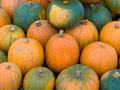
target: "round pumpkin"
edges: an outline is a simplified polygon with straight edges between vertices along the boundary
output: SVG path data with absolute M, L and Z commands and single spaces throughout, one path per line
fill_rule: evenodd
M 5 53 L 4 52 L 0 50 L 0 63 L 6 62 L 7 61 L 7 57 Z
M 99 82 L 97 74 L 90 68 L 89 67 L 84 65 L 76 64 L 77 65 L 73 65 L 67 68 L 61 72 L 58 76 L 56 80 L 55 86 L 56 90 L 99 90 Z
M 103 42 L 94 42 L 90 44 L 84 48 L 81 54 L 80 61 L 80 63 L 88 66 L 94 70 L 98 75 L 100 77 L 107 71 L 111 69 L 113 69 L 117 68 L 118 60 L 117 53 L 113 47 Z
M 12 43 L 21 38 L 24 38 L 25 36 L 24 31 L 19 27 L 15 25 L 9 24 L 10 25 L 6 25 L 0 28 L 0 50 L 1 50 L 6 53 L 8 53 L 9 47 L 10 47 Z
M 50 23 L 55 27 L 61 29 L 65 29 L 69 28 L 73 26 L 80 21 L 81 17 L 82 19 L 84 15 L 84 9 L 83 5 L 78 1 L 80 0 L 55 0 L 53 1 L 49 4 L 49 5 L 47 9 L 47 18 Z
M 44 48 L 45 48 L 47 42 L 50 37 L 56 33 L 57 33 L 57 32 L 54 27 L 51 26 L 47 20 L 38 20 L 36 21 L 30 25 L 29 29 L 28 27 L 27 36 L 28 38 L 32 38 L 37 40 L 41 43 Z
M 101 0 L 80 0 L 82 3 L 87 4 L 91 4 L 99 2 Z
M 80 50 L 81 50 L 87 45 L 91 43 L 91 42 L 98 41 L 98 33 L 97 29 L 93 23 L 88 20 L 83 20 L 81 21 L 74 27 L 70 29 L 65 30 L 65 32 L 73 36 L 77 41 L 79 45 Z
M 19 67 L 15 64 L 13 63 L 7 62 L 3 62 L 5 63 L 0 64 L 0 90 L 18 90 L 21 84 L 22 80 L 22 74 Z
M 54 90 L 54 87 L 55 79 L 54 75 L 52 71 L 45 67 L 38 67 L 31 69 L 25 76 L 23 82 L 23 84 L 24 90 Z
M 59 33 L 60 34 L 56 34 L 54 35 L 48 40 L 45 51 L 46 51 L 45 54 L 47 66 L 52 70 L 57 73 L 59 73 L 64 69 L 71 65 L 78 63 L 79 55 L 79 47 L 76 40 L 70 35 L 65 33 L 63 35 L 63 31 L 61 29 Z
M 38 4 L 34 2 L 29 1 L 29 2 L 24 3 L 19 5 L 15 10 L 13 16 L 13 23 L 16 25 L 20 26 L 24 31 L 26 33 L 30 25 L 35 21 L 41 19 L 45 19 L 46 16 L 44 8 L 43 8 Z
M 112 17 L 110 11 L 104 6 L 100 4 L 90 4 L 92 5 L 88 5 L 85 9 L 85 18 L 86 18 L 92 22 L 94 23 L 100 33 L 101 28 L 107 23 L 111 21 L 112 21 Z
M 16 64 L 19 66 L 24 76 L 30 69 L 31 69 L 38 66 L 42 66 L 44 61 L 44 53 L 43 48 L 39 42 L 33 39 L 29 38 L 22 38 L 18 40 L 12 44 L 8 52 L 8 61 L 11 62 L 15 63 Z
M 119 86 L 120 80 L 120 69 L 112 69 L 114 70 L 110 70 L 103 74 L 103 75 L 100 80 L 100 90 L 120 90 L 120 84 Z

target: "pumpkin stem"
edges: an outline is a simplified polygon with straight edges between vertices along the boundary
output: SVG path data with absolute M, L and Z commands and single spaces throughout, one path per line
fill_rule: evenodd
M 119 72 L 115 72 L 113 76 L 115 78 L 119 78 L 120 77 L 120 73 Z
M 102 48 L 106 47 L 104 45 L 100 45 L 101 49 Z
M 120 28 L 120 26 L 117 22 L 117 24 L 115 24 L 115 28 L 117 29 Z
M 29 42 L 29 39 L 28 38 L 24 38 L 24 42 L 27 43 Z
M 4 68 L 9 69 L 11 68 L 11 65 L 7 64 L 9 65 L 5 65 L 7 66 Z
M 63 0 L 62 3 L 65 4 L 69 4 L 69 0 Z
M 88 21 L 88 19 L 80 21 L 81 25 L 86 25 Z
M 44 75 L 42 70 L 40 69 L 38 69 L 37 72 L 38 76 L 43 76 Z
M 13 33 L 15 30 L 15 26 L 12 25 L 10 28 L 10 29 Z
M 35 22 L 36 26 L 40 26 L 41 25 L 40 21 L 37 21 Z
M 63 35 L 64 30 L 60 30 L 58 36 L 60 37 L 64 37 L 64 33 Z
M 76 76 L 80 77 L 79 76 L 81 75 L 81 71 L 79 70 L 76 71 Z
M 29 1 L 28 3 L 28 7 L 32 7 L 32 1 Z

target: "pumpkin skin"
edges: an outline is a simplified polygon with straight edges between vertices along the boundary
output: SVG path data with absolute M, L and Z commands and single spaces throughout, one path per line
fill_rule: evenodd
M 3 62 L 5 63 L 0 64 L 0 75 L 1 73 L 0 78 L 0 90 L 18 90 L 19 86 L 20 87 L 22 80 L 22 74 L 19 67 L 15 64 L 13 63 L 7 62 Z
M 68 1 L 64 0 L 55 0 L 53 1 L 49 4 L 49 5 L 47 9 L 47 18 L 50 23 L 51 24 L 55 27 L 61 29 L 67 29 L 74 26 L 74 25 L 80 21 L 80 19 L 82 19 L 84 15 L 84 10 L 83 5 L 78 1 L 80 0 L 66 0 Z
M 94 70 L 98 75 L 100 77 L 107 71 L 111 69 L 113 69 L 117 68 L 118 59 L 117 57 L 117 53 L 113 47 L 108 44 L 107 44 L 103 42 L 94 42 L 90 44 L 84 48 L 81 54 L 80 61 L 80 63 L 88 66 Z
M 81 2 L 87 4 L 91 4 L 99 2 L 101 0 L 80 0 Z
M 118 21 L 113 21 L 111 22 L 110 22 L 103 27 L 100 33 L 100 41 L 107 43 L 115 48 L 119 56 L 120 56 L 120 46 L 119 48 L 120 44 L 120 36 L 119 38 L 120 30 L 120 22 Z
M 54 75 L 52 71 L 45 67 L 37 67 L 32 69 L 25 75 L 23 83 L 24 90 L 54 90 L 54 87 L 55 79 Z
M 45 51 L 46 61 L 47 66 L 52 70 L 57 73 L 59 73 L 64 69 L 71 65 L 78 63 L 79 55 L 79 47 L 76 40 L 70 35 L 65 33 L 64 34 L 59 32 L 59 34 L 56 34 L 54 35 L 48 40 Z
M 56 80 L 56 85 L 55 83 L 56 90 L 80 90 L 84 89 L 85 90 L 99 90 L 99 82 L 97 74 L 90 68 L 87 66 L 78 64 L 74 64 L 76 65 L 73 65 L 67 68 L 61 72 L 58 76 Z
M 5 53 L 4 52 L 0 50 L 0 63 L 6 62 L 7 61 L 7 57 Z
M 46 15 L 44 8 L 43 8 L 38 4 L 34 2 L 29 2 L 31 1 L 24 3 L 19 5 L 15 10 L 13 16 L 13 23 L 16 25 L 20 26 L 24 31 L 26 33 L 30 25 L 35 21 L 41 19 L 45 19 Z
M 85 9 L 85 18 L 86 18 L 92 22 L 94 23 L 100 33 L 101 28 L 107 23 L 111 21 L 112 21 L 112 17 L 110 12 L 105 6 L 98 4 L 90 4 L 92 5 L 88 5 Z
M 120 80 L 120 69 L 112 69 L 114 70 L 110 70 L 103 74 L 103 75 L 100 80 L 100 86 L 101 84 L 100 88 L 102 88 L 99 90 L 120 90 L 120 84 L 119 86 Z
M 12 44 L 8 52 L 8 61 L 11 62 L 15 63 L 16 64 L 20 67 L 21 70 L 23 75 L 24 75 L 31 69 L 38 66 L 42 66 L 44 61 L 44 52 L 42 47 L 40 43 L 37 41 L 33 39 L 29 38 L 22 38 L 18 40 Z
M 19 27 L 15 25 L 9 24 L 10 25 L 6 25 L 0 28 L 0 51 L 1 49 L 4 53 L 8 53 L 9 48 L 11 45 L 13 43 L 17 40 L 21 38 L 24 38 L 25 36 L 24 31 Z
M 93 23 L 87 20 L 83 20 L 81 21 L 74 27 L 70 29 L 65 30 L 65 32 L 73 36 L 77 41 L 79 45 L 80 50 L 81 50 L 87 45 L 95 41 L 98 41 L 98 33 L 97 29 Z
M 45 48 L 47 42 L 50 37 L 56 33 L 57 33 L 57 32 L 54 27 L 51 26 L 47 20 L 38 20 L 36 21 L 30 25 L 29 29 L 28 27 L 27 36 L 28 38 L 32 38 L 35 39 L 41 43 L 44 48 Z
M 1 7 L 12 17 L 15 9 L 16 9 L 17 6 L 23 3 L 29 1 L 27 0 L 1 0 Z
M 11 18 L 10 17 L 4 10 L 0 8 L 0 27 L 4 26 L 5 25 L 13 23 L 12 22 Z

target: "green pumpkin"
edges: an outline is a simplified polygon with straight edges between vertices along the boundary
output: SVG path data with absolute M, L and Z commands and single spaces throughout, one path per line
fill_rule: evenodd
M 31 69 L 25 76 L 23 82 L 23 84 L 24 90 L 53 90 L 55 81 L 55 79 L 54 75 L 52 71 L 45 67 L 38 67 Z
M 100 80 L 100 86 L 101 84 L 100 88 L 102 88 L 99 90 L 120 90 L 120 69 L 115 69 L 108 71 L 105 73 L 103 75 Z
M 47 18 L 50 23 L 51 24 L 55 27 L 59 29 L 67 29 L 72 27 L 82 19 L 84 15 L 84 8 L 82 4 L 81 4 L 79 0 L 55 0 L 53 1 L 52 1 L 49 5 L 47 9 Z
M 112 17 L 110 11 L 105 7 L 99 4 L 90 4 L 92 5 L 88 5 L 85 9 L 85 18 L 86 18 L 92 22 L 94 23 L 100 33 L 101 28 L 107 23 L 111 21 L 112 21 Z
M 96 3 L 100 1 L 101 0 L 79 0 L 82 2 L 86 4 Z
M 25 33 L 26 33 L 30 25 L 35 21 L 41 19 L 45 19 L 46 15 L 45 11 L 42 6 L 41 6 L 38 4 L 34 2 L 25 2 L 27 3 L 20 4 L 15 10 L 13 16 L 13 22 L 16 26 L 17 25 L 23 29 Z
M 6 62 L 7 60 L 7 58 L 4 52 L 0 50 L 0 63 Z

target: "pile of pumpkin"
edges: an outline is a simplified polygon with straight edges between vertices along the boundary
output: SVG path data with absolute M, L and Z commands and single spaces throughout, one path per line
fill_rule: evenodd
M 119 58 L 120 54 L 120 24 L 119 20 L 115 20 L 120 13 L 120 0 L 50 0 L 1 0 L 0 17 L 0 90 L 22 90 L 24 87 L 24 90 L 86 90 L 120 90 L 120 70 L 119 68 L 120 62 Z

